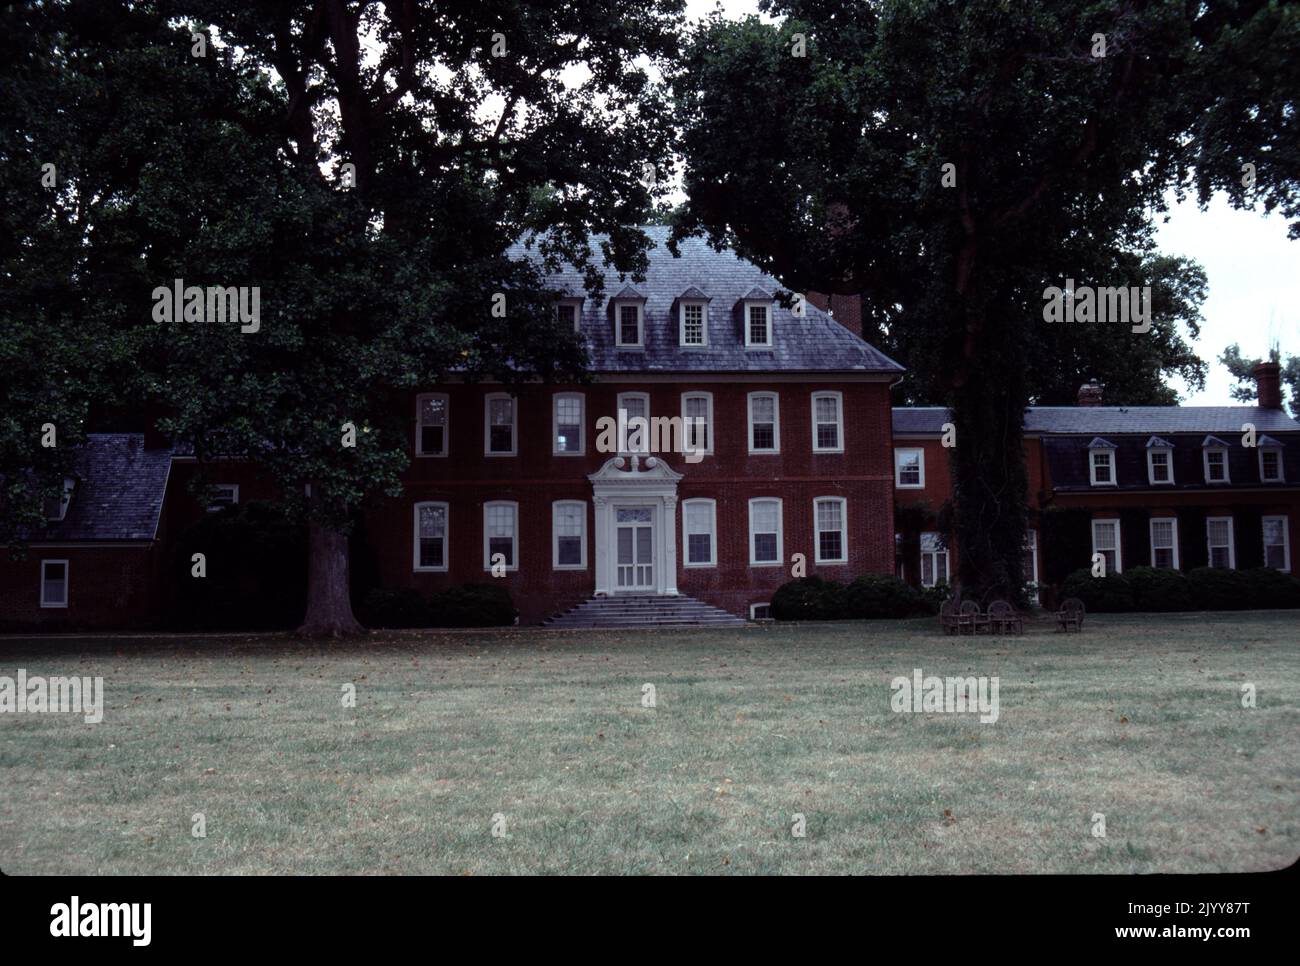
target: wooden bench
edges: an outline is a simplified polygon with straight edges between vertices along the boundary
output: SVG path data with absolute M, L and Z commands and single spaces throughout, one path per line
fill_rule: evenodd
M 961 603 L 959 615 L 959 630 L 964 632 L 967 628 L 972 635 L 978 634 L 982 628 L 986 631 L 991 629 L 988 615 L 981 613 L 979 604 L 972 600 L 967 600 Z
M 1006 633 L 1023 634 L 1023 620 L 1020 614 L 1007 602 L 1003 600 L 996 600 L 990 604 L 988 611 L 988 619 L 993 633 Z
M 1083 602 L 1077 598 L 1069 598 L 1063 602 L 1057 614 L 1058 631 L 1068 632 L 1071 628 L 1081 633 L 1085 610 Z

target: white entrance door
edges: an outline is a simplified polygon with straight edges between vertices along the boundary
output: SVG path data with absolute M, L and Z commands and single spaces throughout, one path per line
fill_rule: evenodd
M 616 590 L 624 592 L 652 590 L 655 586 L 654 573 L 654 508 L 650 506 L 616 507 L 615 532 Z

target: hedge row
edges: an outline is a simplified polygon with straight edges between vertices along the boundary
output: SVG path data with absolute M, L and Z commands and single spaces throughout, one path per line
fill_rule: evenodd
M 379 588 L 371 591 L 364 599 L 358 617 L 365 626 L 377 628 L 458 627 L 487 627 L 512 625 L 518 612 L 508 591 L 503 587 L 479 584 L 470 584 L 425 596 L 412 588 L 396 589 Z
M 1064 583 L 1063 598 L 1076 597 L 1083 601 L 1088 610 L 1096 612 L 1226 610 L 1241 610 L 1259 608 L 1300 608 L 1300 580 L 1276 570 L 1264 567 L 1242 570 L 1203 567 L 1184 572 L 1174 570 L 1136 567 L 1117 574 L 1094 578 L 1087 568 L 1072 572 Z
M 780 586 L 771 599 L 771 615 L 777 620 L 826 620 L 896 618 L 937 613 L 940 602 L 948 596 L 946 587 L 920 591 L 894 576 L 878 575 L 862 575 L 847 585 L 813 576 L 794 580 Z

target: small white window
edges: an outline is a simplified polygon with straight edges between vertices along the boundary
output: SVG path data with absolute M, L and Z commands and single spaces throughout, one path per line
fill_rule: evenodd
M 949 554 L 939 532 L 923 532 L 920 537 L 921 584 L 926 587 L 933 587 L 940 583 L 950 583 L 949 564 Z
M 63 481 L 61 495 L 57 498 L 46 500 L 44 508 L 44 515 L 49 522 L 57 522 L 65 520 L 75 486 L 75 480 L 71 477 L 65 477 Z
M 1122 558 L 1120 540 L 1120 521 L 1116 519 L 1099 519 L 1092 522 L 1093 546 L 1093 554 L 1101 554 L 1105 561 L 1105 574 L 1122 573 Z
M 446 394 L 424 394 L 417 397 L 417 425 L 416 452 L 418 456 L 435 457 L 444 457 L 448 455 L 449 398 Z
M 1270 446 L 1261 446 L 1258 451 L 1260 478 L 1262 482 L 1284 482 L 1284 476 L 1282 456 L 1283 452 L 1281 448 Z
M 749 441 L 749 453 L 779 453 L 779 401 L 776 393 L 762 392 L 748 394 Z
M 812 415 L 813 451 L 820 453 L 840 453 L 844 451 L 843 441 L 842 396 L 841 392 L 819 392 L 812 395 Z
M 584 409 L 584 395 L 579 393 L 560 393 L 553 396 L 553 451 L 554 455 L 579 456 L 585 454 Z
M 557 306 L 557 317 L 561 327 L 571 328 L 573 332 L 577 333 L 581 332 L 581 300 L 573 299 L 560 300 Z
M 1280 515 L 1278 516 L 1266 516 L 1262 518 L 1264 553 L 1264 565 L 1283 572 L 1290 572 L 1289 545 L 1289 517 Z
M 639 347 L 643 345 L 643 305 L 638 302 L 617 302 L 616 307 L 616 344 L 621 347 Z
M 1173 484 L 1172 458 L 1172 451 L 1165 448 L 1149 448 L 1147 452 L 1149 479 L 1150 485 Z
M 1158 569 L 1179 569 L 1179 559 L 1177 522 L 1176 518 L 1152 518 L 1150 524 L 1151 566 Z
M 749 500 L 750 566 L 773 566 L 780 567 L 783 563 L 782 500 L 774 498 L 758 498 Z
M 485 397 L 485 453 L 489 456 L 513 456 L 516 452 L 516 428 L 517 400 L 508 394 L 494 393 Z
M 924 451 L 918 447 L 913 449 L 895 449 L 895 487 L 900 488 L 925 488 L 925 474 Z
M 650 426 L 650 398 L 647 393 L 635 392 L 619 393 L 617 399 L 620 454 L 638 453 L 642 454 L 650 452 L 651 439 Z
M 712 499 L 690 499 L 683 502 L 683 544 L 685 552 L 684 566 L 688 568 L 716 566 L 716 502 Z
M 708 345 L 707 324 L 707 303 L 698 301 L 679 302 L 680 345 L 685 346 L 704 346 Z
M 682 394 L 682 407 L 683 429 L 687 451 L 697 453 L 707 454 L 712 453 L 713 433 L 713 397 L 711 393 L 692 392 Z
M 846 499 L 838 497 L 822 497 L 814 500 L 814 517 L 816 529 L 815 557 L 816 563 L 846 563 L 848 559 L 847 540 Z
M 1024 577 L 1027 583 L 1033 585 L 1034 590 L 1031 594 L 1031 598 L 1036 604 L 1038 600 L 1037 587 L 1039 583 L 1037 539 L 1037 531 L 1029 528 L 1026 532 L 1026 539 L 1024 549 Z
M 745 307 L 745 343 L 747 347 L 768 347 L 772 346 L 771 331 L 771 304 L 755 302 L 746 302 Z
M 755 621 L 766 621 L 771 620 L 770 602 L 758 602 L 750 604 L 750 620 Z
M 557 570 L 586 570 L 586 503 L 579 501 L 556 501 L 553 505 L 553 568 Z
M 1205 448 L 1203 452 L 1205 479 L 1206 483 L 1230 483 L 1227 456 L 1227 450 L 1222 448 Z
M 1206 520 L 1207 530 L 1208 564 L 1214 568 L 1235 569 L 1235 554 L 1233 524 L 1232 517 L 1211 517 Z
M 484 570 L 492 570 L 493 558 L 497 553 L 503 555 L 503 562 L 506 570 L 513 571 L 518 570 L 518 504 L 512 501 L 497 501 L 484 503 Z
M 448 570 L 448 524 L 449 508 L 446 502 L 420 502 L 414 506 L 414 524 L 415 532 L 413 569 L 418 572 L 444 572 Z
M 66 608 L 68 604 L 69 575 L 68 560 L 42 560 L 41 565 L 41 583 L 40 604 L 41 608 Z
M 1114 451 L 1107 448 L 1095 448 L 1089 450 L 1090 458 L 1091 484 L 1095 486 L 1100 485 L 1115 485 L 1114 462 Z
M 239 484 L 217 483 L 209 487 L 210 495 L 210 501 L 207 508 L 208 512 L 214 512 L 237 505 L 239 501 Z

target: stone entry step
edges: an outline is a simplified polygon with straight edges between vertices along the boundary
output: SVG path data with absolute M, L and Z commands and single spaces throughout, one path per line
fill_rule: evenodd
M 684 595 L 674 597 L 654 595 L 621 595 L 606 597 L 594 597 L 565 612 L 544 620 L 543 626 L 554 628 L 619 627 L 682 625 L 744 626 L 747 622 L 732 614 Z

